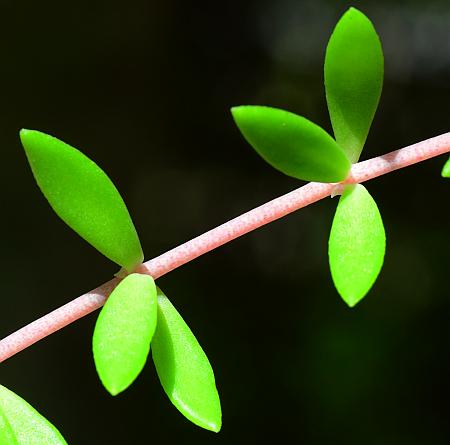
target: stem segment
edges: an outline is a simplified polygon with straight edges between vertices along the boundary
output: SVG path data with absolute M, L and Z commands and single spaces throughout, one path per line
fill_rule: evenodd
M 291 192 L 249 211 L 141 265 L 135 272 L 148 274 L 156 279 L 182 265 L 234 239 L 299 209 L 333 194 L 337 184 L 316 183 L 312 182 Z M 101 307 L 120 280 L 116 278 L 77 298 L 22 328 L 0 341 L 0 362 L 5 360 L 49 335 Z M 344 183 L 360 183 L 393 171 L 445 153 L 450 152 L 450 132 L 366 161 L 353 165 L 350 173 Z

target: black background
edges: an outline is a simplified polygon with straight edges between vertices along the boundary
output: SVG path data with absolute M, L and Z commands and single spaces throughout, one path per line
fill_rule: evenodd
M 350 5 L 358 7 L 372 19 L 381 37 L 385 54 L 385 83 L 380 105 L 361 159 L 367 159 L 450 130 L 450 5 L 448 1 L 341 1 L 309 0 L 193 2 L 176 0 L 82 1 L 75 2 L 0 0 L 0 24 L 1 270 L 0 335 L 5 335 L 111 278 L 118 269 L 69 229 L 53 213 L 35 185 L 17 136 L 21 127 L 45 130 L 82 150 L 106 170 L 125 198 L 149 259 L 241 213 L 302 185 L 267 166 L 243 140 L 230 117 L 229 107 L 241 104 L 262 104 L 284 108 L 303 115 L 331 131 L 324 95 L 322 70 L 326 43 L 336 21 Z M 440 178 L 444 156 L 372 181 L 366 185 L 380 207 L 387 233 L 387 255 L 381 276 L 365 300 L 350 311 L 334 291 L 327 265 L 327 240 L 337 200 L 326 199 L 233 242 L 157 280 L 198 337 L 214 368 L 223 408 L 223 430 L 216 436 L 189 423 L 173 408 L 160 387 L 151 362 L 130 389 L 113 400 L 100 385 L 93 364 L 90 345 L 96 314 L 90 315 L 1 364 L 0 382 L 23 397 L 58 427 L 70 444 L 213 443 L 257 443 L 272 436 L 282 443 L 327 444 L 449 444 L 450 302 L 449 265 L 450 182 Z

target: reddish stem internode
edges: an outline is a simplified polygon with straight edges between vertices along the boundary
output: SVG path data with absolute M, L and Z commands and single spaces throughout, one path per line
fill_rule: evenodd
M 336 184 L 320 183 L 312 182 L 245 213 L 179 246 L 141 265 L 136 272 L 150 274 L 155 279 L 230 241 L 286 215 L 335 193 Z M 114 278 L 101 286 L 77 298 L 29 324 L 0 341 L 0 363 L 40 340 L 101 307 L 111 292 L 118 283 L 120 279 Z M 360 183 L 439 155 L 450 152 L 450 132 L 366 161 L 360 162 L 352 166 L 349 176 L 343 183 Z

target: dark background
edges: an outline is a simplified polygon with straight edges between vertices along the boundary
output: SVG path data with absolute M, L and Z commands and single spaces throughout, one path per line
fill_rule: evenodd
M 53 213 L 35 185 L 17 136 L 22 126 L 48 132 L 83 150 L 107 171 L 127 202 L 149 259 L 241 213 L 302 185 L 267 166 L 243 140 L 230 117 L 229 107 L 241 104 L 266 104 L 302 114 L 331 131 L 324 94 L 322 69 L 326 43 L 337 19 L 351 5 L 358 7 L 373 20 L 384 46 L 386 68 L 384 91 L 362 159 L 367 159 L 450 130 L 450 3 L 446 0 L 351 2 L 308 0 L 194 2 L 175 0 L 113 2 L 96 0 L 72 2 L 0 0 L 0 32 L 1 262 L 1 337 L 111 278 L 118 269 L 65 226 Z M 96 314 L 90 315 L 0 365 L 0 382 L 23 397 L 58 427 L 70 444 L 213 443 L 257 443 L 272 436 L 280 443 L 323 444 L 448 444 L 450 440 L 450 358 L 449 213 L 450 182 L 439 177 L 445 156 L 382 177 L 366 184 L 381 209 L 387 233 L 387 256 L 379 280 L 364 301 L 350 311 L 335 292 L 327 265 L 327 240 L 337 200 L 326 199 L 233 242 L 157 280 L 198 337 L 214 368 L 223 408 L 223 430 L 216 436 L 189 423 L 173 408 L 160 387 L 151 362 L 128 391 L 113 400 L 100 385 L 93 364 L 90 345 Z

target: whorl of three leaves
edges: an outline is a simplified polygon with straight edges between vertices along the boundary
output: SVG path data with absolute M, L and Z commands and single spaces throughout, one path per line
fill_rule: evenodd
M 217 432 L 221 426 L 221 416 L 220 403 L 211 366 L 206 356 L 194 336 L 181 317 L 159 290 L 158 300 L 155 282 L 150 276 L 133 273 L 124 278 L 111 293 L 98 318 L 93 337 L 93 351 L 96 368 L 103 385 L 113 395 L 122 392 L 138 377 L 146 362 L 152 339 L 155 333 L 155 343 L 153 355 L 160 380 L 171 401 L 186 417 L 199 426 Z M 69 226 L 106 256 L 130 272 L 144 259 L 139 240 L 127 209 L 119 193 L 109 178 L 97 165 L 78 150 L 51 136 L 32 130 L 21 130 L 21 139 L 36 181 L 53 209 Z M 13 437 L 7 418 L 0 413 L 0 420 L 3 426 L 3 437 Z
M 351 7 L 338 22 L 328 43 L 324 66 L 326 98 L 336 141 L 317 125 L 302 117 L 286 111 L 260 106 L 240 106 L 232 109 L 234 120 L 247 141 L 268 163 L 285 174 L 304 180 L 324 182 L 341 182 L 347 177 L 351 163 L 357 162 L 365 142 L 381 95 L 384 65 L 381 43 L 371 22 L 364 14 Z M 379 274 L 383 261 L 385 249 L 385 238 L 383 224 L 376 204 L 363 186 L 348 186 L 339 201 L 330 236 L 329 247 L 329 258 L 332 277 L 339 294 L 351 306 L 360 301 L 369 290 Z M 443 174 L 449 170 L 450 166 L 444 168 Z

